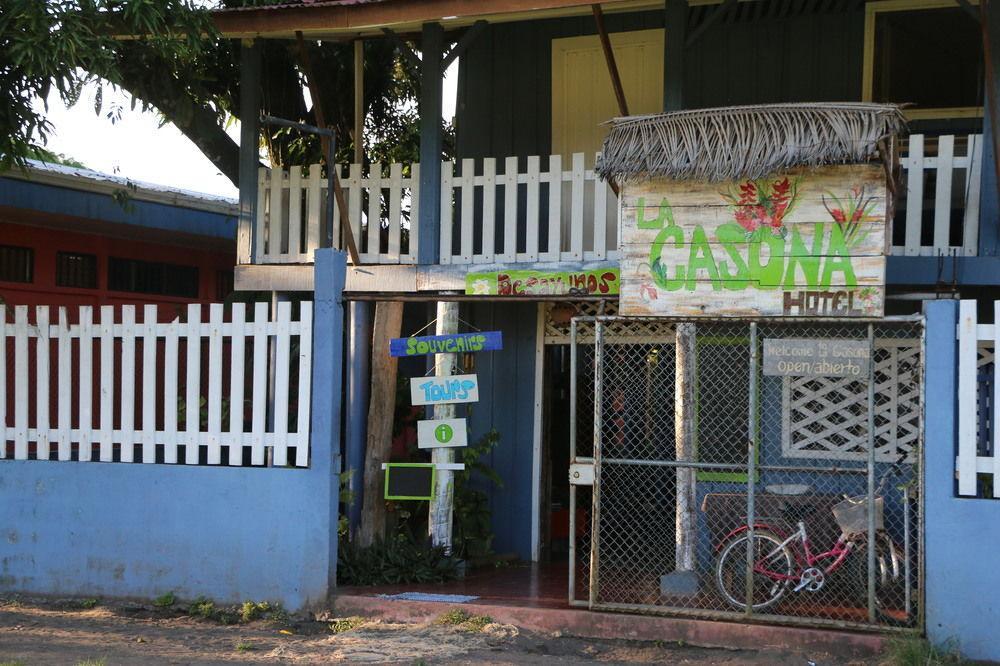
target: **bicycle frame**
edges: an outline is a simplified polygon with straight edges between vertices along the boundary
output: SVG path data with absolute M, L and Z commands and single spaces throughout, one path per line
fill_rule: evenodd
M 824 552 L 813 554 L 804 522 L 799 521 L 797 530 L 762 558 L 754 563 L 753 571 L 776 581 L 797 581 L 802 577 L 802 573 L 805 569 L 815 567 L 824 560 L 833 559 L 831 563 L 822 570 L 824 574 L 829 574 L 840 568 L 854 549 L 855 543 L 842 534 L 831 549 Z M 797 567 L 797 571 L 790 575 L 783 574 L 769 570 L 763 564 L 793 543 L 797 543 L 798 547 L 791 548 Z M 771 529 L 765 525 L 764 529 Z

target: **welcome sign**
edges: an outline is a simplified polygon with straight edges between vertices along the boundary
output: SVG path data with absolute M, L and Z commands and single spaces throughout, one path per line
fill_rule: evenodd
M 883 170 L 877 165 L 846 165 L 789 171 L 756 180 L 719 183 L 657 179 L 629 185 L 623 190 L 621 214 L 622 242 L 620 313 L 625 315 L 882 317 L 884 306 L 887 189 Z

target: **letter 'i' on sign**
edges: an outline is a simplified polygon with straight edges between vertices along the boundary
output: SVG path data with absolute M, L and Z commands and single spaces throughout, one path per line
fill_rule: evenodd
M 411 378 L 410 382 L 411 392 L 411 404 L 415 406 L 426 405 L 469 403 L 478 402 L 478 384 L 476 375 L 472 374 L 434 377 L 425 377 Z
M 450 419 L 422 420 L 417 422 L 418 448 L 423 449 L 461 447 L 467 446 L 467 435 L 466 420 L 462 418 Z

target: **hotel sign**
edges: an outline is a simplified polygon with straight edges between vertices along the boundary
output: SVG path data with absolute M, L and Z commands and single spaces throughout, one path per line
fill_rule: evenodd
M 874 165 L 845 165 L 790 171 L 755 180 L 724 183 L 693 182 L 658 179 L 626 185 L 622 193 L 621 217 L 622 241 L 620 314 L 627 315 L 702 316 L 881 317 L 885 292 L 886 182 L 881 167 Z

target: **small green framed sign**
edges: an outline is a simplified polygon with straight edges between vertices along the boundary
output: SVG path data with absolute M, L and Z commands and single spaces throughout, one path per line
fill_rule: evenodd
M 433 499 L 435 479 L 435 465 L 431 463 L 387 463 L 385 467 L 385 483 L 384 498 L 388 500 L 429 500 Z

